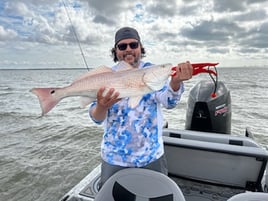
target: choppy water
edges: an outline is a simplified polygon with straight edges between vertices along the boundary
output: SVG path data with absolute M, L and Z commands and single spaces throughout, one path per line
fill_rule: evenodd
M 0 189 L 0 200 L 7 201 L 33 201 L 58 200 L 96 166 L 99 162 L 99 156 L 102 127 L 94 124 L 88 118 L 87 109 L 80 109 L 79 98 L 69 98 L 64 100 L 46 116 L 39 118 L 41 112 L 37 98 L 28 91 L 32 88 L 39 86 L 64 86 L 68 84 L 79 75 L 85 72 L 85 70 L 0 70 Z M 248 126 L 255 135 L 257 141 L 268 148 L 268 69 L 262 68 L 219 68 L 220 80 L 224 81 L 231 91 L 232 101 L 232 130 L 234 135 L 244 135 L 245 129 Z M 187 97 L 190 88 L 198 81 L 202 79 L 208 79 L 208 75 L 200 75 L 186 83 L 186 91 L 180 105 L 175 109 L 168 111 L 164 110 L 165 118 L 169 123 L 169 128 L 184 128 Z

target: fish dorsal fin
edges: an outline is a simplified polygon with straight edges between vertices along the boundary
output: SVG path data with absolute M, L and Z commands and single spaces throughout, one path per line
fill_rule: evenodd
M 79 77 L 78 77 L 75 81 L 83 79 L 88 77 L 91 76 L 102 73 L 107 73 L 112 72 L 112 69 L 108 67 L 103 65 L 104 66 L 100 66 L 94 69 L 93 69 Z
M 136 69 L 131 66 L 131 65 L 124 61 L 120 61 L 117 66 L 116 71 L 122 71 Z

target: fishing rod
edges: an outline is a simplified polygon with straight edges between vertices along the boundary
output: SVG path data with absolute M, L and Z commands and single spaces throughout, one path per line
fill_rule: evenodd
M 64 1 L 65 0 L 62 0 L 62 4 L 64 5 L 65 11 L 69 20 L 69 21 L 71 25 L 71 29 L 74 36 L 79 47 L 84 63 L 85 64 L 88 71 L 89 71 L 89 68 L 86 60 L 85 57 L 83 50 L 81 46 L 81 44 L 78 37 L 73 25 L 73 23 L 69 14 L 68 10 Z

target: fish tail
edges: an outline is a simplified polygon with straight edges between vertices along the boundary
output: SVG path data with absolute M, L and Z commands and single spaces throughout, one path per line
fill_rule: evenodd
M 59 96 L 57 96 L 55 92 L 56 92 L 57 88 L 34 88 L 30 90 L 33 93 L 38 97 L 39 101 L 42 111 L 42 116 L 49 112 L 61 99 Z

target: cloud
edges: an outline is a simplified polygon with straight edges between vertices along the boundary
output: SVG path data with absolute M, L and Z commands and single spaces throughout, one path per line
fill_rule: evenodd
M 122 10 L 126 10 L 129 9 L 128 4 L 123 0 L 110 0 L 109 2 L 106 0 L 90 0 L 92 1 L 87 1 L 88 3 L 88 5 L 91 11 L 94 16 L 93 21 L 96 23 L 98 23 L 106 25 L 116 25 L 117 20 Z
M 9 29 L 6 29 L 2 26 L 0 26 L 0 41 L 3 41 L 12 40 L 16 38 L 18 34 L 13 30 Z
M 246 45 L 248 47 L 252 47 L 261 49 L 264 48 L 268 48 L 268 22 L 266 22 L 262 24 L 261 23 L 260 27 L 257 27 L 248 31 L 247 34 L 248 35 L 244 38 L 247 40 L 243 40 L 245 46 Z
M 153 15 L 157 16 L 166 17 L 172 17 L 177 14 L 177 9 L 179 9 L 178 4 L 176 0 L 167 0 L 165 1 L 150 1 L 152 2 L 147 5 L 147 11 Z
M 244 29 L 240 27 L 237 23 L 227 20 L 223 19 L 217 20 L 212 19 L 210 20 L 204 20 L 197 24 L 193 24 L 192 27 L 187 28 L 183 28 L 181 29 L 181 33 L 184 37 L 190 39 L 188 40 L 193 40 L 200 41 L 204 43 L 214 43 L 214 45 L 217 43 L 230 43 L 231 39 L 232 39 L 236 36 L 238 31 L 239 32 L 244 31 Z
M 247 1 L 241 1 L 225 0 L 226 1 L 218 0 L 214 0 L 214 10 L 218 12 L 227 12 L 244 11 L 246 9 Z
M 240 21 L 249 22 L 262 21 L 262 20 L 267 18 L 267 12 L 266 10 L 261 8 L 262 9 L 255 10 L 251 10 L 247 12 L 240 14 L 235 15 L 233 18 L 234 21 L 238 21 L 242 22 Z
M 268 25 L 268 2 L 264 0 L 227 1 L 215 0 L 202 1 L 192 0 L 169 0 L 165 1 L 141 0 L 128 1 L 122 0 L 44 0 L 40 1 L 32 0 L 1 0 L 0 5 L 0 56 L 5 59 L 5 62 L 0 61 L 0 68 L 10 63 L 19 65 L 20 63 L 36 66 L 40 64 L 59 65 L 69 63 L 75 66 L 82 61 L 81 54 L 78 46 L 79 42 L 88 62 L 93 65 L 108 64 L 113 64 L 110 55 L 110 50 L 113 45 L 115 31 L 122 26 L 132 26 L 138 30 L 147 52 L 146 58 L 155 63 L 162 62 L 177 62 L 178 57 L 182 60 L 218 60 L 222 63 L 238 65 L 237 61 L 242 61 L 244 56 L 251 58 L 258 57 L 258 63 L 266 63 L 268 47 L 267 41 Z M 31 58 L 34 53 L 35 59 Z

